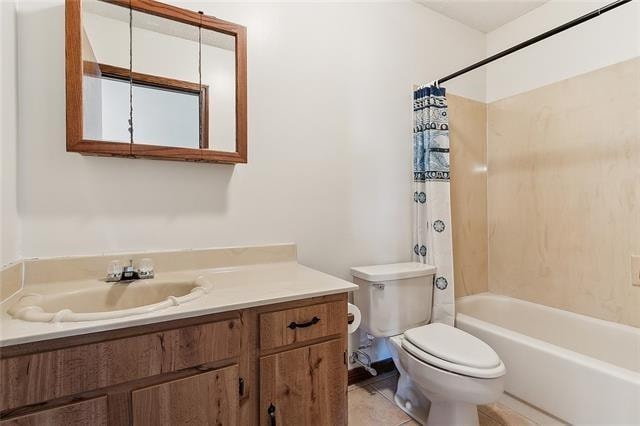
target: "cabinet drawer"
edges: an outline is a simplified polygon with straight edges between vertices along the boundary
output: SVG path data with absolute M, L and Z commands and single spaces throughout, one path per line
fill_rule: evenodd
M 241 323 L 238 319 L 220 321 L 113 340 L 9 358 L 0 360 L 0 410 L 10 409 L 152 376 L 238 356 L 240 351 Z
M 260 343 L 261 349 L 270 349 L 342 333 L 347 329 L 347 304 L 343 301 L 331 302 L 261 314 L 260 319 Z
M 0 421 L 0 426 L 39 426 L 43 425 L 52 426 L 76 426 L 93 425 L 98 426 L 107 424 L 107 396 L 101 397 L 48 409 L 35 413 L 22 416 L 7 420 Z

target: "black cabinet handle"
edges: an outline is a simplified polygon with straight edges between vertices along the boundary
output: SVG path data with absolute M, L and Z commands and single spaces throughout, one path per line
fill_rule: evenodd
M 300 323 L 292 322 L 288 325 L 288 328 L 292 329 L 309 327 L 313 325 L 318 323 L 321 319 L 316 316 L 315 316 L 309 321 L 304 323 Z
M 276 407 L 272 404 L 269 405 L 267 412 L 270 417 L 270 422 L 271 426 L 276 426 L 276 413 L 275 415 Z

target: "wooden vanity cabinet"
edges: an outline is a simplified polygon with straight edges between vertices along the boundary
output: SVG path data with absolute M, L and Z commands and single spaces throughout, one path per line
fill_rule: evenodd
M 12 419 L 0 421 L 0 425 L 5 426 L 33 426 L 74 425 L 107 425 L 107 397 L 104 396 L 83 401 L 68 404 L 53 408 L 42 410 L 34 413 L 16 417 Z
M 238 385 L 239 381 L 238 365 L 227 367 L 164 383 L 132 391 L 132 422 L 134 426 L 179 425 L 183 424 L 202 425 L 238 425 L 239 397 Z
M 269 426 L 276 425 L 347 425 L 347 403 L 344 392 L 347 386 L 347 377 L 343 373 L 345 360 L 341 338 L 328 341 L 263 357 L 260 361 L 260 395 L 261 425 Z
M 177 425 L 183 424 L 240 425 L 347 425 L 347 319 L 347 295 L 344 293 L 235 311 L 7 347 L 0 350 L 0 425 Z

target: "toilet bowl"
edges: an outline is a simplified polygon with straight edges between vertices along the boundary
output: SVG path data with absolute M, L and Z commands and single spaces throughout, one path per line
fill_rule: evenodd
M 496 353 L 483 341 L 455 327 L 438 323 L 430 324 L 436 267 L 420 263 L 409 262 L 396 264 L 359 267 L 351 269 L 355 284 L 359 284 L 359 291 L 354 294 L 354 300 L 362 314 L 361 328 L 374 338 L 384 338 L 400 375 L 395 398 L 397 405 L 420 423 L 432 426 L 466 425 L 473 426 L 478 425 L 477 405 L 495 402 L 503 392 L 505 367 Z
M 400 375 L 395 398 L 397 405 L 420 423 L 430 425 L 478 425 L 477 405 L 495 402 L 503 392 L 505 369 L 504 365 L 490 347 L 478 339 L 458 329 L 442 324 L 431 324 L 408 330 L 403 335 L 393 336 L 388 339 L 388 347 Z M 427 339 L 444 339 L 422 341 L 426 350 L 412 342 L 409 337 L 416 332 Z M 446 347 L 450 352 L 442 351 Z

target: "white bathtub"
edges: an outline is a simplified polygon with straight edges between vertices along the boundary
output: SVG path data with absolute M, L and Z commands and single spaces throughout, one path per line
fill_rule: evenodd
M 459 298 L 456 302 L 456 326 L 485 341 L 497 352 L 507 367 L 505 391 L 518 398 L 571 424 L 626 425 L 640 425 L 640 329 L 597 319 L 512 298 L 488 293 Z

